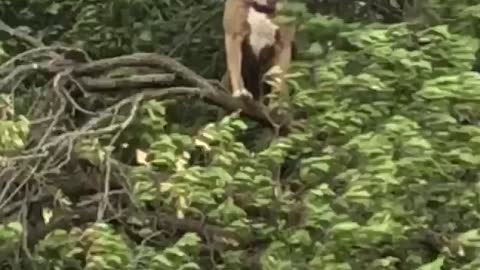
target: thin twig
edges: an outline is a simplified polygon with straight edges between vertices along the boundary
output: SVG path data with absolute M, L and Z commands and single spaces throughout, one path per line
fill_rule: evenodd
M 2 20 L 0 18 L 0 31 L 2 31 L 6 32 L 12 36 L 25 42 L 34 47 L 45 47 L 44 43 L 40 40 L 34 38 L 27 34 L 20 31 L 14 29 L 8 25 Z

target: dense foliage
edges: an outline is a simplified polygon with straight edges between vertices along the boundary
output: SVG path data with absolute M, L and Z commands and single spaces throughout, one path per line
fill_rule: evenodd
M 130 165 L 127 180 L 110 195 L 101 191 L 87 199 L 67 196 L 41 175 L 26 185 L 10 182 L 8 168 L 3 169 L 0 180 L 3 191 L 18 186 L 12 198 L 0 191 L 0 216 L 5 225 L 0 225 L 0 257 L 6 267 L 13 269 L 160 269 L 367 269 L 474 270 L 480 267 L 480 76 L 476 70 L 480 33 L 480 5 L 472 0 L 390 1 L 317 1 L 304 5 L 303 1 L 289 1 L 283 16 L 299 26 L 298 53 L 289 77 L 290 95 L 275 96 L 271 106 L 287 111 L 293 118 L 286 135 L 237 113 L 228 113 L 192 98 L 173 98 L 144 101 L 134 117 L 111 145 L 100 135 L 87 135 L 78 139 L 74 152 L 77 158 L 89 161 L 90 170 L 108 171 L 110 160 Z M 150 51 L 172 56 L 204 77 L 219 79 L 224 69 L 221 21 L 222 4 L 217 1 L 90 0 L 86 1 L 4 0 L 0 4 L 0 18 L 8 25 L 28 30 L 28 34 L 48 44 L 77 45 L 97 59 L 141 51 Z M 24 83 L 31 88 L 14 94 L 1 89 L 3 109 L 15 103 L 17 110 L 0 121 L 0 161 L 9 166 L 27 145 L 33 119 L 26 118 L 32 92 L 43 90 L 31 83 Z M 34 209 L 25 207 L 13 212 L 2 209 L 33 194 L 28 189 L 47 190 L 56 196 L 40 205 L 47 235 L 30 246 L 29 226 L 24 218 Z M 94 222 L 73 221 L 61 226 L 52 221 L 77 206 L 95 204 L 94 213 L 106 211 L 101 201 L 109 197 L 112 214 L 107 218 L 99 214 Z M 0 76 L 7 77 L 1 64 L 30 47 L 4 32 L 0 34 Z

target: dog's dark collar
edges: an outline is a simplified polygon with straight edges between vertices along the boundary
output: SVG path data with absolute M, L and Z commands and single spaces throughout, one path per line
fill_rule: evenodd
M 273 14 L 276 10 L 275 5 L 263 5 L 258 3 L 254 0 L 248 0 L 252 8 L 258 12 L 263 13 L 269 15 Z

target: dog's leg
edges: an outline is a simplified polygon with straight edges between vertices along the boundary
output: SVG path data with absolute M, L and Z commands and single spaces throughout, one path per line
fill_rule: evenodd
M 281 40 L 278 45 L 275 49 L 275 55 L 273 61 L 273 65 L 279 67 L 281 71 L 279 75 L 279 82 L 272 87 L 272 91 L 282 92 L 286 90 L 286 82 L 285 77 L 291 62 L 292 54 L 292 44 L 294 39 L 295 29 L 292 27 L 282 27 L 280 31 L 280 38 Z
M 225 42 L 227 65 L 228 75 L 232 90 L 232 94 L 234 97 L 245 96 L 251 98 L 252 96 L 250 92 L 245 88 L 243 79 L 241 74 L 242 52 L 241 47 L 243 39 L 242 35 L 238 35 L 225 34 Z
M 290 44 L 288 44 L 280 49 L 279 53 L 276 56 L 275 60 L 274 65 L 277 65 L 280 69 L 281 71 L 279 75 L 278 73 L 279 79 L 278 83 L 275 83 L 272 88 L 272 91 L 278 92 L 282 92 L 286 90 L 286 83 L 285 76 L 288 70 L 290 64 L 291 58 L 291 49 L 292 49 Z

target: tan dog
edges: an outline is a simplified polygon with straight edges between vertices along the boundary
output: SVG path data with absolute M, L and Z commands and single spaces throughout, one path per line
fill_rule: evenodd
M 224 82 L 234 97 L 246 96 L 261 101 L 271 87 L 264 82 L 264 76 L 267 71 L 274 66 L 278 66 L 281 71 L 279 78 L 279 83 L 275 85 L 273 91 L 283 91 L 286 87 L 284 77 L 291 61 L 292 47 L 295 31 L 293 26 L 281 25 L 273 21 L 276 14 L 278 0 L 226 0 L 224 12 L 223 23 L 225 34 L 225 43 L 227 71 L 224 77 Z

